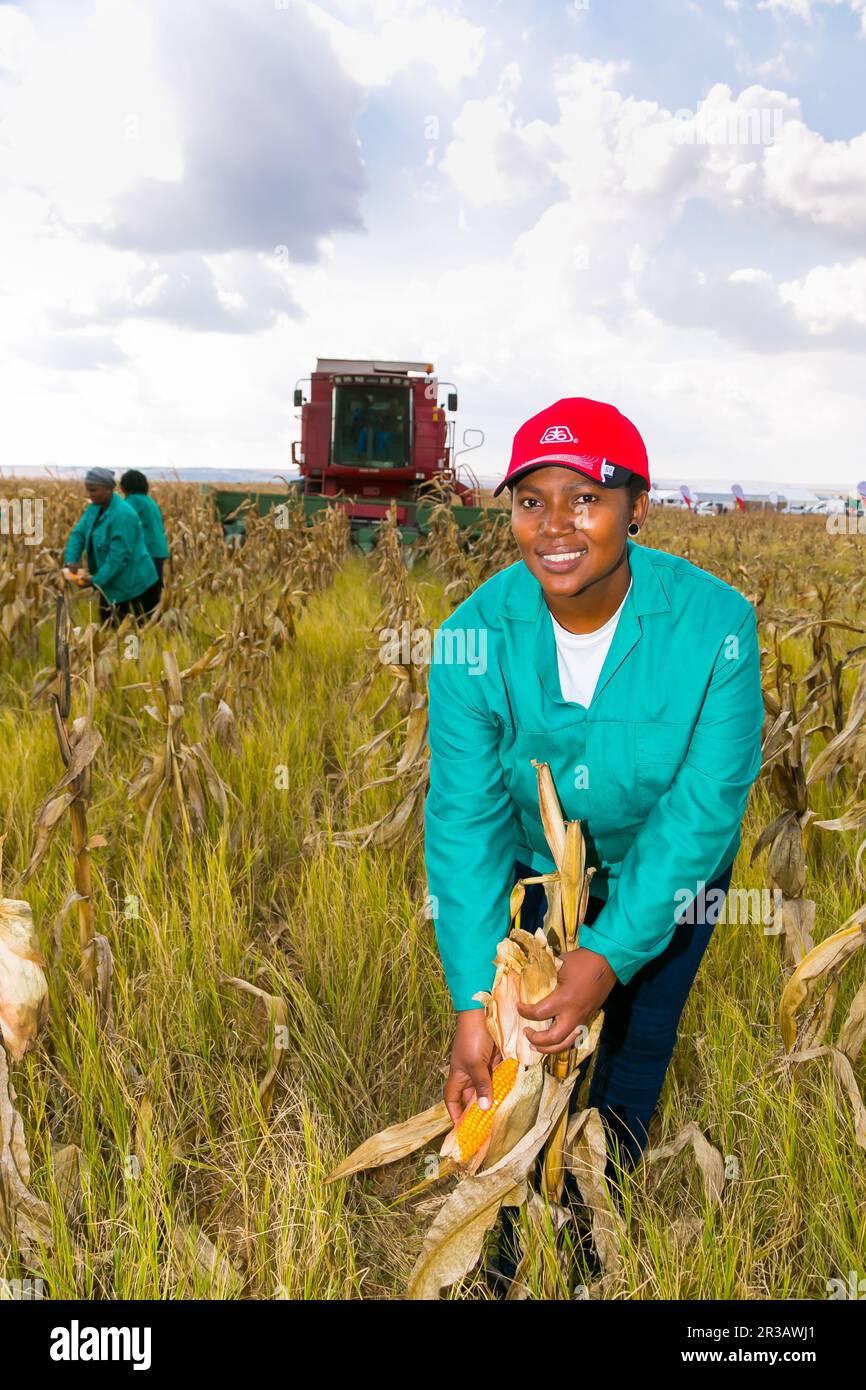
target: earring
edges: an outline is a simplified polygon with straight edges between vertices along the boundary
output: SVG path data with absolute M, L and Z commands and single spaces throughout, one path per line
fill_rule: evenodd
M 632 521 L 628 526 L 628 534 L 632 536 L 637 536 L 639 533 L 641 528 L 636 522 Z

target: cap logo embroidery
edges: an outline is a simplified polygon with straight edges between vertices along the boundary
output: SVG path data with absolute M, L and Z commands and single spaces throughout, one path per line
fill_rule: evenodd
M 564 426 L 550 426 L 544 431 L 539 443 L 547 443 L 577 442 L 568 427 Z

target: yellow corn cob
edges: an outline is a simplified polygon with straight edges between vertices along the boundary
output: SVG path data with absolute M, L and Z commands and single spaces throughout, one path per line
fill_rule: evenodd
M 517 1079 L 518 1063 L 517 1058 L 505 1058 L 492 1071 L 493 1100 L 488 1110 L 482 1110 L 476 1100 L 467 1108 L 453 1132 L 459 1145 L 461 1162 L 466 1162 L 476 1154 L 491 1132 L 494 1116 L 499 1106 L 512 1089 Z

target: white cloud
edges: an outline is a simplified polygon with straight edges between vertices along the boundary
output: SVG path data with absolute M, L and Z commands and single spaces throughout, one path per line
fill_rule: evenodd
M 849 328 L 866 329 L 866 258 L 859 258 L 850 263 L 815 266 L 801 279 L 784 282 L 778 288 L 783 303 L 791 305 L 798 320 L 811 335 L 823 336 Z
M 17 343 L 17 353 L 23 359 L 48 368 L 64 371 L 85 371 L 116 366 L 130 360 L 110 334 L 98 330 L 91 331 L 55 333 L 32 333 L 24 336 Z
M 553 181 L 556 149 L 544 122 L 536 121 L 520 126 L 510 94 L 515 86 L 514 75 L 517 65 L 511 64 L 504 74 L 497 93 L 487 99 L 467 101 L 453 124 L 453 135 L 438 166 L 464 196 L 477 205 L 513 204 L 529 197 L 538 197 Z
M 842 236 L 866 233 L 866 133 L 848 140 L 827 141 L 803 122 L 799 99 L 755 83 L 734 96 L 727 84 L 715 83 L 696 111 L 669 111 L 655 103 L 624 96 L 614 86 L 622 67 L 574 60 L 561 68 L 553 84 L 559 110 L 557 120 L 522 122 L 513 101 L 501 95 L 467 102 L 454 123 L 454 137 L 440 165 L 464 195 L 481 204 L 517 204 L 539 194 L 553 176 L 566 189 L 589 238 L 609 245 L 610 226 L 641 217 L 658 237 L 690 199 L 705 196 L 720 206 L 801 221 Z
M 778 208 L 809 220 L 818 227 L 863 235 L 866 230 L 866 132 L 849 140 L 827 141 L 799 120 L 786 120 L 781 140 L 766 151 L 764 158 L 764 188 L 767 201 Z
M 32 54 L 37 42 L 36 30 L 29 16 L 14 6 L 3 4 L 0 8 L 0 83 L 19 77 L 32 59 Z
M 99 285 L 92 285 L 88 303 L 78 306 L 68 303 L 53 310 L 49 318 L 54 327 L 74 326 L 83 321 L 93 320 L 103 324 L 115 324 L 138 318 L 155 318 L 185 329 L 240 333 L 256 332 L 271 326 L 280 312 L 296 317 L 299 312 L 290 288 L 287 275 L 276 258 L 230 255 L 202 257 L 187 252 L 158 259 L 147 259 L 132 254 L 124 255 L 117 275 Z
M 147 12 L 151 20 L 155 72 L 174 97 L 183 170 L 181 180 L 144 178 L 119 193 L 101 230 L 116 245 L 162 251 L 269 251 L 284 243 L 295 260 L 315 260 L 317 237 L 338 230 L 362 230 L 357 204 L 367 185 L 353 124 L 361 108 L 361 90 L 342 73 L 324 36 L 301 10 L 252 9 L 241 0 L 209 0 L 206 23 L 197 0 L 152 0 Z
M 205 22 L 196 0 L 152 0 L 146 8 L 130 0 L 95 0 L 85 22 L 67 31 L 46 22 L 42 29 L 3 21 L 14 75 L 4 94 L 4 139 L 0 146 L 0 180 L 11 188 L 36 189 L 44 201 L 44 214 L 84 235 L 105 237 L 118 246 L 159 251 L 269 251 L 284 243 L 294 259 L 314 260 L 318 236 L 362 227 L 357 204 L 367 185 L 353 124 L 361 105 L 361 92 L 340 69 L 323 35 L 302 13 L 265 8 L 252 13 L 242 0 L 209 0 Z
M 365 88 L 374 89 L 388 86 L 397 74 L 420 62 L 431 67 L 442 87 L 450 91 L 477 72 L 483 56 L 485 30 L 444 7 L 428 3 L 424 0 L 349 0 L 335 7 L 343 11 L 345 19 L 336 17 L 321 5 L 305 0 L 305 12 L 327 35 L 345 73 Z
M 814 10 L 822 6 L 836 6 L 845 5 L 853 14 L 860 14 L 861 33 L 866 35 L 866 0 L 759 0 L 757 8 L 761 10 L 768 10 L 781 16 L 790 15 L 801 20 L 808 25 L 812 24 Z
M 150 28 L 140 9 L 129 0 L 97 0 L 87 26 L 56 36 L 27 22 L 26 30 L 12 20 L 5 5 L 0 11 L 2 27 L 18 40 L 10 81 L 4 95 L 4 137 L 0 145 L 0 182 L 13 187 L 37 189 L 56 216 L 72 223 L 106 216 L 112 197 L 144 178 L 178 179 L 182 168 L 170 93 L 164 92 L 153 71 Z M 70 88 L 70 74 L 75 78 L 74 100 Z

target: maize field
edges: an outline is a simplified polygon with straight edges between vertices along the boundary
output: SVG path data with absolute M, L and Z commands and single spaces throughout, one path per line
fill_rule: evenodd
M 245 545 L 227 548 L 210 502 L 186 484 L 155 485 L 173 552 L 161 608 L 146 624 L 99 628 L 97 602 L 62 584 L 61 551 L 85 499 L 69 482 L 40 484 L 45 529 L 38 545 L 0 532 L 0 1282 L 40 1278 L 50 1299 L 298 1299 L 493 1298 L 477 1254 L 495 1241 L 494 1208 L 476 1221 L 473 1251 L 420 1267 L 454 1195 L 484 1177 L 454 1172 L 470 1149 L 454 1131 L 458 1162 L 441 1167 L 442 1101 L 453 1023 L 426 896 L 422 825 L 427 776 L 426 666 L 385 634 L 430 634 L 478 584 L 518 557 L 505 512 L 493 504 L 481 537 L 465 546 L 444 500 L 428 536 L 404 549 L 392 517 L 368 557 L 351 550 L 347 518 L 333 509 L 310 527 L 292 506 L 249 520 Z M 827 1299 L 833 1281 L 866 1277 L 866 578 L 863 536 L 829 533 L 822 518 L 750 511 L 709 518 L 652 508 L 641 539 L 717 574 L 747 596 L 758 613 L 765 697 L 764 766 L 751 794 L 729 896 L 742 910 L 717 926 L 687 1004 L 644 1162 L 624 1178 L 619 1209 L 606 1201 L 596 1112 L 568 1135 L 552 1110 L 545 1134 L 558 1133 L 558 1162 L 583 1164 L 583 1211 L 570 1214 L 550 1190 L 533 1191 L 518 1211 L 524 1251 L 513 1297 L 536 1299 Z M 517 1067 L 502 1062 L 502 1115 Z M 741 908 L 772 899 L 773 915 Z

